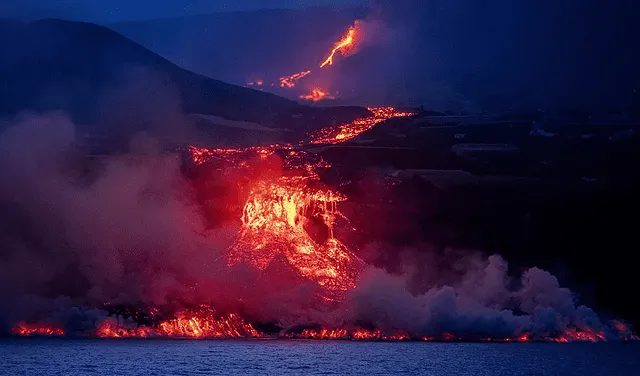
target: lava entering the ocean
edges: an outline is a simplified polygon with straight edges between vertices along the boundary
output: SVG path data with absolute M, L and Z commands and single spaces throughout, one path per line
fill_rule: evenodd
M 94 335 L 99 338 L 139 338 L 160 337 L 206 339 L 219 338 L 257 338 L 263 336 L 251 324 L 246 322 L 237 315 L 231 314 L 224 316 L 217 316 L 212 308 L 205 306 L 195 311 L 187 311 L 177 314 L 175 318 L 162 321 L 155 327 L 139 326 L 131 328 L 108 320 L 102 322 L 96 330 Z
M 28 324 L 24 322 L 20 322 L 12 331 L 12 334 L 16 336 L 61 336 L 65 335 L 64 330 L 60 327 L 54 325 L 44 324 Z
M 518 342 L 542 341 L 559 343 L 576 342 L 598 342 L 614 339 L 629 341 L 639 339 L 624 322 L 615 321 L 609 326 L 602 324 L 597 317 L 592 321 L 581 319 L 592 312 L 585 307 L 575 307 L 569 291 L 556 286 L 557 281 L 540 270 L 529 273 L 520 283 L 528 288 L 509 292 L 505 265 L 490 260 L 495 269 L 485 268 L 480 274 L 477 269 L 460 292 L 450 285 L 443 288 L 431 286 L 427 292 L 411 293 L 388 274 L 374 274 L 374 283 L 388 276 L 394 282 L 369 285 L 362 272 L 365 265 L 345 243 L 338 229 L 349 222 L 338 208 L 349 198 L 342 193 L 323 184 L 320 172 L 331 167 L 322 157 L 304 150 L 311 144 L 333 144 L 348 141 L 385 120 L 413 114 L 385 107 L 369 109 L 374 115 L 341 126 L 325 129 L 311 135 L 309 142 L 296 145 L 273 145 L 244 148 L 189 148 L 191 160 L 195 165 L 216 170 L 216 178 L 229 171 L 240 176 L 242 210 L 234 210 L 240 228 L 235 240 L 216 266 L 228 271 L 240 264 L 252 268 L 256 275 L 281 272 L 268 266 L 284 262 L 299 278 L 285 287 L 313 286 L 303 304 L 294 300 L 292 313 L 263 314 L 234 296 L 231 303 L 205 294 L 181 301 L 176 295 L 164 296 L 163 303 L 139 302 L 146 305 L 144 310 L 106 308 L 107 312 L 117 318 L 95 319 L 90 333 L 74 330 L 70 324 L 54 325 L 47 321 L 36 324 L 17 323 L 11 333 L 16 336 L 49 336 L 80 335 L 102 338 L 267 338 L 384 341 L 457 341 Z M 493 304 L 506 296 L 509 305 L 525 299 L 532 307 L 489 306 L 481 300 L 474 300 L 475 293 Z M 503 289 L 504 296 L 485 295 Z M 553 308 L 559 306 L 569 314 L 559 314 Z M 476 292 L 475 287 L 488 284 L 487 289 Z M 311 310 L 310 319 L 297 321 Z M 544 327 L 534 320 L 544 318 Z M 194 278 L 193 286 L 201 281 Z

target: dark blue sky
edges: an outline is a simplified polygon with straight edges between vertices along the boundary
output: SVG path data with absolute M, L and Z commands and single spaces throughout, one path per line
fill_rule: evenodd
M 370 0 L 190 0 L 49 0 L 0 0 L 0 17 L 28 19 L 52 17 L 99 22 L 111 22 L 174 16 L 178 15 L 208 13 L 218 11 L 227 11 L 272 8 L 296 8 L 327 5 L 332 6 L 346 6 L 356 4 L 367 4 Z

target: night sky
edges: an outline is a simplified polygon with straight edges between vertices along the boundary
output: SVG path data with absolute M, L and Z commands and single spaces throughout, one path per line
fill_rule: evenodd
M 346 6 L 356 4 L 367 4 L 370 0 L 190 0 L 61 0 L 1 0 L 0 5 L 0 16 L 7 18 L 34 19 L 52 17 L 97 22 L 114 22 L 128 20 L 135 20 L 183 15 L 198 14 L 220 11 L 229 11 L 274 8 L 297 8 L 326 5 L 333 6 Z

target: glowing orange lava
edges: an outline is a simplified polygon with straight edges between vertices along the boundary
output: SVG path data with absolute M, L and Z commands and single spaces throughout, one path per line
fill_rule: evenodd
M 347 199 L 339 193 L 322 187 L 319 183 L 318 170 L 331 166 L 325 161 L 301 150 L 295 150 L 290 146 L 274 146 L 243 149 L 202 149 L 191 147 L 193 161 L 199 164 L 215 159 L 233 167 L 248 167 L 278 152 L 282 155 L 282 166 L 288 173 L 278 177 L 262 178 L 252 183 L 242 214 L 242 227 L 238 239 L 229 251 L 228 266 L 244 263 L 262 272 L 277 258 L 284 260 L 302 277 L 314 282 L 325 292 L 325 299 L 337 300 L 341 294 L 354 287 L 360 260 L 334 235 L 334 226 L 338 217 L 342 217 L 338 209 L 338 203 Z M 324 237 L 315 240 L 308 234 L 307 227 L 313 220 L 324 232 Z
M 324 90 L 319 88 L 313 88 L 310 94 L 301 95 L 300 98 L 306 100 L 316 102 L 323 100 L 332 100 L 336 97 L 329 94 Z
M 296 82 L 310 74 L 311 74 L 311 70 L 307 70 L 302 72 L 296 73 L 292 75 L 280 78 L 280 87 L 285 88 L 291 88 L 295 87 Z
M 264 82 L 265 81 L 259 79 L 259 80 L 247 82 L 247 86 L 263 86 Z
M 345 56 L 353 51 L 356 45 L 356 40 L 359 33 L 358 29 L 359 21 L 355 21 L 354 25 L 349 28 L 340 40 L 336 43 L 327 58 L 320 64 L 320 69 L 330 65 L 333 65 L 335 56 L 338 52 L 344 56 Z M 312 70 L 307 70 L 279 78 L 280 88 L 294 88 L 299 80 L 311 74 Z M 312 89 L 310 93 L 299 96 L 302 99 L 315 102 L 323 100 L 335 99 L 335 97 L 326 90 L 317 87 Z M 249 86 L 257 85 L 256 82 L 249 82 Z
M 51 325 L 43 324 L 29 324 L 21 322 L 12 330 L 12 334 L 18 336 L 62 336 L 65 334 L 63 329 L 59 327 Z
M 595 330 L 590 328 L 579 330 L 573 328 L 569 328 L 560 335 L 556 337 L 550 338 L 552 341 L 560 343 L 581 342 L 602 342 L 606 341 L 606 337 L 604 332 Z
M 110 321 L 104 321 L 98 325 L 95 332 L 95 336 L 101 338 L 147 338 L 153 336 L 155 332 L 152 328 L 147 327 L 143 326 L 142 327 L 130 328 L 123 326 L 117 324 Z
M 211 307 L 204 305 L 194 311 L 185 311 L 178 314 L 173 318 L 161 321 L 152 327 L 148 326 L 135 326 L 120 324 L 110 320 L 106 320 L 100 323 L 93 333 L 94 338 L 174 338 L 207 339 L 258 338 L 270 338 L 328 340 L 380 341 L 430 341 L 453 342 L 467 341 L 476 342 L 521 343 L 534 341 L 558 343 L 589 342 L 607 342 L 604 332 L 592 329 L 567 328 L 563 333 L 553 336 L 535 336 L 529 333 L 522 334 L 516 337 L 498 338 L 467 338 L 446 332 L 436 336 L 413 336 L 407 332 L 399 331 L 393 334 L 383 334 L 380 330 L 335 328 L 314 330 L 306 329 L 298 333 L 280 333 L 269 335 L 262 332 L 236 314 L 217 315 Z M 22 322 L 11 331 L 14 336 L 65 336 L 64 330 L 58 326 L 38 324 L 27 324 Z M 618 338 L 627 341 L 634 341 L 639 339 L 626 324 L 614 322 L 614 328 L 619 331 Z M 631 333 L 627 338 L 622 333 Z
M 415 113 L 407 112 L 401 112 L 392 107 L 382 107 L 378 108 L 368 108 L 374 116 L 357 119 L 350 123 L 342 125 L 337 127 L 325 128 L 311 135 L 310 140 L 310 144 L 338 144 L 348 141 L 369 130 L 378 124 L 392 118 L 413 116 Z
M 355 26 L 351 26 L 343 36 L 334 46 L 328 57 L 321 63 L 320 68 L 323 68 L 328 65 L 333 65 L 335 53 L 340 52 L 343 56 L 354 47 L 357 30 L 356 32 L 357 21 Z
M 101 338 L 138 338 L 161 337 L 202 339 L 207 338 L 257 338 L 263 336 L 253 326 L 234 314 L 218 317 L 210 307 L 204 306 L 194 312 L 181 312 L 174 318 L 160 322 L 155 328 L 143 326 L 131 328 L 108 321 L 102 322 L 95 331 L 95 336 Z
M 344 329 L 331 329 L 309 330 L 307 329 L 298 334 L 289 334 L 285 336 L 288 338 L 321 340 L 345 340 L 368 341 L 399 341 L 410 340 L 411 338 L 408 334 L 401 332 L 390 335 L 383 335 L 381 331 L 377 330 L 356 329 L 351 331 Z
M 315 282 L 327 293 L 326 297 L 334 299 L 355 286 L 355 281 L 361 262 L 334 234 L 335 221 L 341 216 L 337 205 L 347 198 L 337 192 L 318 186 L 319 180 L 318 171 L 331 166 L 325 161 L 301 150 L 295 150 L 290 146 L 273 145 L 241 149 L 207 149 L 190 147 L 193 162 L 200 165 L 214 159 L 228 167 L 242 168 L 258 163 L 279 152 L 282 156 L 283 169 L 294 173 L 289 175 L 257 180 L 252 183 L 248 197 L 243 209 L 241 232 L 235 244 L 229 251 L 228 262 L 229 266 L 244 263 L 258 270 L 264 270 L 277 258 L 285 259 L 302 277 Z M 347 141 L 388 118 L 411 115 L 390 107 L 380 108 L 370 108 L 374 115 L 336 128 L 325 129 L 312 136 L 311 143 L 335 143 Z M 321 224 L 326 233 L 323 239 L 314 239 L 308 234 L 307 227 L 312 220 Z
M 245 148 L 231 148 L 225 149 L 219 148 L 211 149 L 205 148 L 189 147 L 189 151 L 193 162 L 199 165 L 206 163 L 213 159 L 227 163 L 236 168 L 244 167 L 246 161 L 254 157 L 264 160 L 273 155 L 280 146 L 276 145 L 270 145 L 268 146 L 260 146 Z

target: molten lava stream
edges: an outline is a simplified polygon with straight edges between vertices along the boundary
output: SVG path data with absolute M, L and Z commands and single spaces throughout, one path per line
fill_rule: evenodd
M 328 57 L 320 64 L 320 68 L 323 68 L 328 65 L 333 65 L 335 53 L 339 52 L 344 55 L 354 48 L 355 44 L 355 40 L 357 32 L 356 28 L 358 24 L 356 20 L 355 25 L 350 27 L 340 40 L 334 46 Z
M 310 135 L 310 144 L 338 144 L 346 142 L 375 127 L 378 124 L 392 118 L 412 116 L 416 114 L 409 112 L 401 112 L 392 107 L 383 107 L 375 108 L 371 107 L 367 109 L 372 112 L 373 116 L 356 119 L 353 122 L 335 127 L 325 128 Z
M 256 175 L 248 184 L 248 195 L 241 216 L 242 225 L 237 240 L 228 253 L 228 265 L 245 264 L 263 273 L 274 260 L 283 260 L 302 278 L 314 283 L 318 288 L 323 299 L 329 301 L 340 300 L 348 290 L 355 287 L 355 280 L 362 263 L 334 234 L 334 227 L 340 214 L 338 206 L 346 197 L 332 190 L 323 188 L 319 181 L 318 171 L 331 166 L 321 158 L 289 146 L 274 146 L 243 149 L 208 149 L 190 148 L 193 160 L 198 165 L 214 160 L 230 168 L 259 170 L 275 152 L 282 156 L 282 168 L 286 171 L 275 174 Z M 306 230 L 310 227 L 324 228 L 325 237 L 313 238 Z

